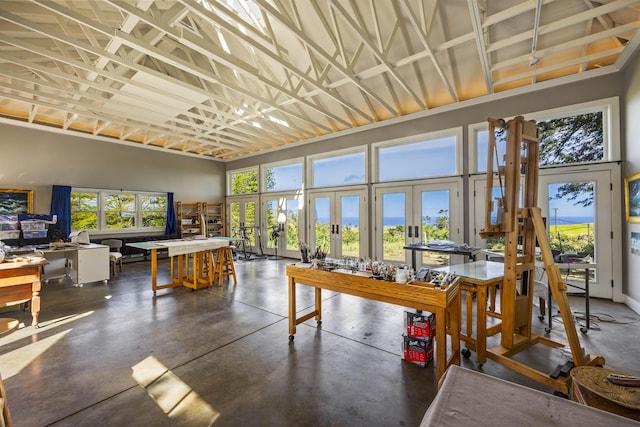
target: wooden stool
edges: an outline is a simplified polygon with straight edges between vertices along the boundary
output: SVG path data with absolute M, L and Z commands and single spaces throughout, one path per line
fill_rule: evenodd
M 214 275 L 219 279 L 218 286 L 222 286 L 222 282 L 224 277 L 233 276 L 234 284 L 237 284 L 237 280 L 234 266 L 233 259 L 232 248 L 229 246 L 216 249 L 214 265 Z
M 574 368 L 569 372 L 572 380 L 571 395 L 572 400 L 580 403 L 638 421 L 640 421 L 640 388 L 636 387 L 626 387 L 614 384 L 607 379 L 607 374 L 615 374 L 628 375 L 626 373 L 605 368 L 589 366 L 579 366 Z
M 3 382 L 0 376 L 0 412 L 1 410 L 0 419 L 0 426 L 5 427 L 12 427 L 12 422 L 9 410 L 6 394 Z

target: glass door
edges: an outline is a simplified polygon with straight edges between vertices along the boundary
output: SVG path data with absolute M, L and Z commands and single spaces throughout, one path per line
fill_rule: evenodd
M 299 243 L 305 240 L 302 236 L 303 229 L 302 218 L 302 196 L 295 194 L 290 195 L 272 196 L 263 197 L 263 209 L 265 221 L 264 220 L 263 228 L 266 240 L 266 249 L 269 254 L 291 258 L 299 258 Z
M 326 252 L 328 257 L 338 258 L 345 257 L 352 257 L 365 258 L 368 254 L 368 221 L 367 196 L 365 187 L 359 189 L 322 192 L 309 192 L 310 213 L 309 242 L 312 252 L 319 248 Z
M 375 258 L 385 262 L 395 262 L 405 264 L 411 264 L 411 251 L 403 249 L 407 245 L 433 241 L 451 241 L 462 244 L 461 215 L 462 208 L 459 204 L 460 181 L 451 181 L 430 184 L 403 186 L 380 186 L 375 189 L 376 199 L 376 226 L 375 231 L 376 251 Z M 423 265 L 441 265 L 449 262 L 449 256 L 428 252 L 420 252 L 421 256 L 417 256 L 417 268 Z
M 251 197 L 246 197 L 229 199 L 228 205 L 229 207 L 229 228 L 231 237 L 239 239 L 237 247 L 242 254 L 261 253 L 263 240 L 259 231 L 256 226 L 260 223 L 257 222 L 257 213 L 258 199 L 255 195 Z
M 569 261 L 587 259 L 597 264 L 597 268 L 590 273 L 590 295 L 594 297 L 613 299 L 612 255 L 613 251 L 611 201 L 611 179 L 609 171 L 591 171 L 540 176 L 539 183 L 540 194 L 539 203 L 543 215 L 546 219 L 546 224 L 552 250 L 557 254 L 556 261 L 562 263 Z M 584 287 L 584 270 L 561 269 L 564 281 Z M 568 292 L 577 291 L 569 285 Z
M 613 299 L 613 256 L 614 252 L 612 234 L 612 208 L 613 204 L 611 186 L 611 170 L 601 170 L 585 171 L 583 167 L 581 171 L 570 170 L 562 173 L 541 170 L 538 186 L 538 205 L 545 221 L 551 248 L 559 263 L 565 258 L 577 259 L 581 258 L 590 259 L 597 264 L 597 269 L 590 274 L 590 296 Z M 504 247 L 502 238 L 481 239 L 478 233 L 484 226 L 485 178 L 478 177 L 473 183 L 474 193 L 474 220 L 472 245 L 500 250 Z M 584 287 L 584 270 L 561 270 L 564 281 Z M 580 291 L 569 286 L 568 292 Z

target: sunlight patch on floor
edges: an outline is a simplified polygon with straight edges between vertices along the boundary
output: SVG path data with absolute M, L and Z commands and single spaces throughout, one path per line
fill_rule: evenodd
M 154 356 L 150 356 L 132 367 L 132 376 L 156 403 L 167 416 L 172 419 L 193 422 L 206 422 L 210 427 L 221 414 L 216 411 L 185 383 L 158 360 Z
M 0 355 L 0 366 L 2 366 L 2 376 L 5 380 L 19 373 L 33 362 L 45 352 L 52 347 L 69 333 L 73 329 L 68 329 L 46 338 L 21 347 L 5 354 Z

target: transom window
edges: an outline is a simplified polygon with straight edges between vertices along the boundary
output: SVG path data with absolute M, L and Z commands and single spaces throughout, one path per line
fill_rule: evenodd
M 227 194 L 232 195 L 253 194 L 258 193 L 259 187 L 258 167 L 253 168 L 233 171 L 229 171 L 227 174 L 227 181 L 228 185 Z
M 403 140 L 375 144 L 374 149 L 377 168 L 378 182 L 384 182 L 456 175 L 459 170 L 458 141 L 461 141 L 460 129 L 446 131 Z
M 303 159 L 292 161 L 287 161 L 286 163 L 268 164 L 262 166 L 262 181 L 264 184 L 264 192 L 273 192 L 297 190 L 301 190 L 303 186 Z
M 311 185 L 312 188 L 330 187 L 336 187 L 350 185 L 362 184 L 366 183 L 366 153 L 364 147 L 356 151 L 351 150 L 347 152 L 338 153 L 334 153 L 327 155 L 310 157 Z
M 597 102 L 562 108 L 561 110 L 526 115 L 526 119 L 535 119 L 540 132 L 540 166 L 565 165 L 583 164 L 614 160 L 619 158 L 616 149 L 616 145 L 610 142 L 615 139 L 613 127 L 608 125 L 617 114 L 617 100 L 609 99 Z M 470 134 L 474 137 L 475 157 L 475 172 L 486 172 L 487 168 L 488 131 L 486 124 L 479 124 L 471 127 Z M 497 154 L 496 159 L 502 159 L 506 149 L 506 140 L 497 138 L 496 143 Z

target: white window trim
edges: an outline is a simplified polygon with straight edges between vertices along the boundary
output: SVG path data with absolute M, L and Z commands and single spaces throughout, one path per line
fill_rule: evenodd
M 524 116 L 528 120 L 545 121 L 564 116 L 568 113 L 577 115 L 596 112 L 600 111 L 603 112 L 603 133 L 604 155 L 603 162 L 617 161 L 621 160 L 620 127 L 620 116 L 619 97 L 611 97 L 598 100 L 575 104 L 542 111 L 518 114 Z M 469 174 L 486 173 L 486 171 L 477 171 L 477 158 L 478 160 L 476 133 L 479 130 L 488 130 L 488 122 L 482 122 L 468 125 L 469 151 L 468 156 Z M 556 166 L 575 166 L 580 164 L 568 164 L 566 165 L 553 165 Z M 514 117 L 503 119 L 508 121 Z
M 140 196 L 156 196 L 168 198 L 168 193 L 164 192 L 139 191 L 120 189 L 106 189 L 78 187 L 72 187 L 72 193 L 97 193 L 98 197 L 97 204 L 97 229 L 90 229 L 86 230 L 90 235 L 129 234 L 152 233 L 156 233 L 160 231 L 164 232 L 165 227 L 146 227 L 138 226 L 131 228 L 126 228 L 110 229 L 106 228 L 106 215 L 104 205 L 104 198 L 105 194 L 123 194 L 134 195 L 135 199 L 135 224 L 142 224 L 142 212 L 140 208 Z
M 379 157 L 378 153 L 380 148 L 384 148 L 405 145 L 448 137 L 454 137 L 456 141 L 456 170 L 454 174 L 450 175 L 435 176 L 412 178 L 410 180 L 417 180 L 437 178 L 451 176 L 461 175 L 463 170 L 464 159 L 462 147 L 463 147 L 463 126 L 457 127 L 406 137 L 371 144 L 371 166 L 372 176 L 374 177 L 373 184 L 391 181 L 380 181 L 378 163 Z
M 305 160 L 303 156 L 298 158 L 290 159 L 282 161 L 275 162 L 262 164 L 259 167 L 259 176 L 260 192 L 270 194 L 286 192 L 295 192 L 303 190 L 305 186 Z M 266 179 L 265 175 L 267 169 L 275 167 L 293 165 L 299 163 L 302 165 L 302 188 L 298 189 L 274 190 L 266 190 Z
M 254 166 L 231 170 L 226 172 L 226 188 L 227 186 L 226 192 L 228 197 L 240 196 L 253 195 L 257 195 L 259 192 L 262 184 L 261 173 L 259 165 Z M 258 176 L 258 192 L 254 193 L 233 194 L 231 193 L 232 179 L 231 180 L 232 175 L 249 171 L 256 171 Z
M 364 159 L 364 182 L 353 184 L 354 186 L 359 185 L 366 185 L 369 181 L 369 146 L 365 144 L 357 147 L 336 150 L 324 153 L 307 156 L 306 161 L 306 182 L 309 189 L 316 188 L 313 179 L 313 161 L 343 156 L 351 154 L 364 153 L 365 158 Z M 319 188 L 333 188 L 336 186 L 329 186 L 327 187 L 316 187 Z

